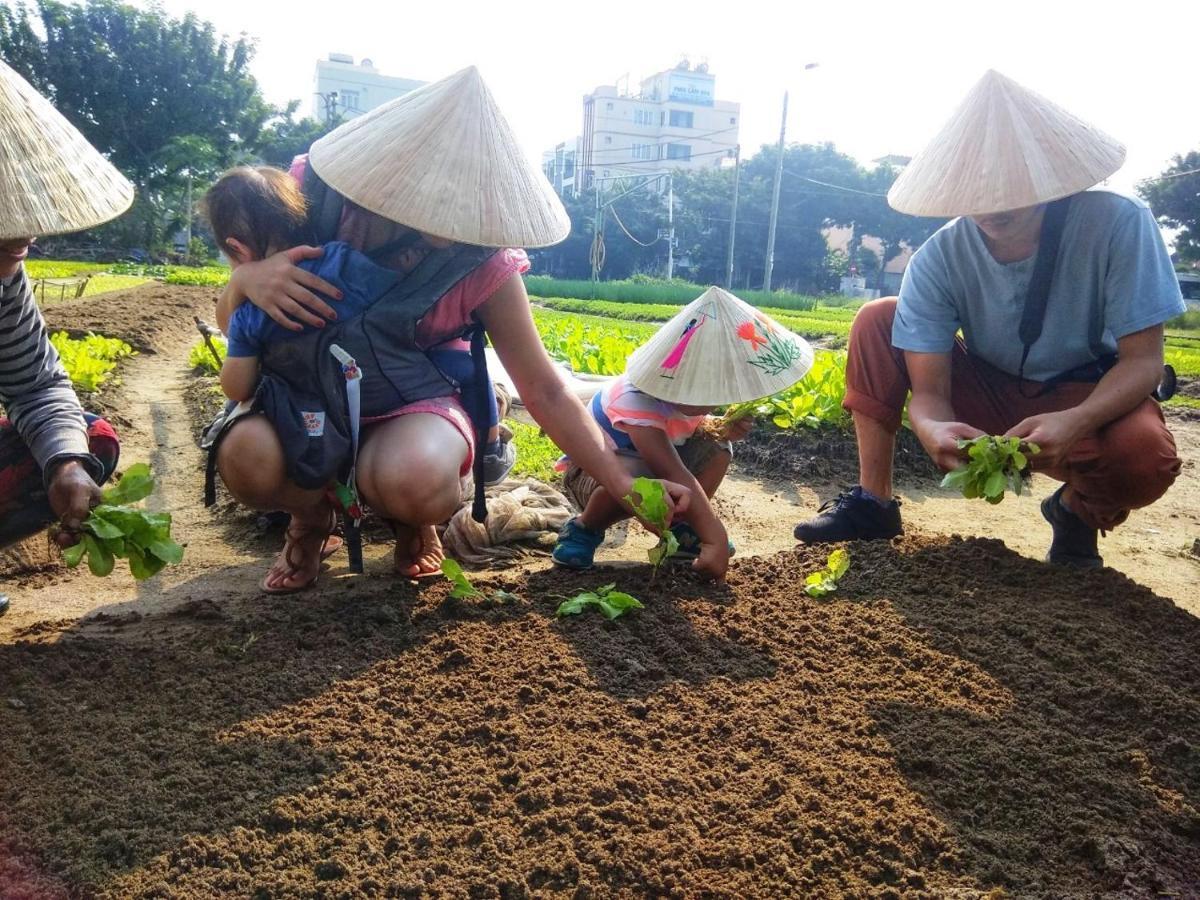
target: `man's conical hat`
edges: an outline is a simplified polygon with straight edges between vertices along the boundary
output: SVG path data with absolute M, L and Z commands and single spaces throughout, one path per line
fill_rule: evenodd
M 1118 170 L 1126 158 L 1124 145 L 1038 94 L 991 69 L 976 84 L 937 136 L 909 163 L 888 192 L 888 201 L 895 210 L 914 215 L 931 216 L 982 215 L 1033 206 L 1077 193 L 1099 183 Z
M 0 60 L 0 204 L 0 240 L 75 232 L 96 226 L 118 216 L 130 207 L 135 194 L 132 184 L 87 141 L 85 137 L 21 76 Z

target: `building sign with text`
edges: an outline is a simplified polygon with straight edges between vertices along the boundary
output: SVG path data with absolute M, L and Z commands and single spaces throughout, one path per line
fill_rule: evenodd
M 668 100 L 704 106 L 713 106 L 714 102 L 713 91 L 714 80 L 710 77 L 698 76 L 693 74 L 676 72 L 669 75 Z

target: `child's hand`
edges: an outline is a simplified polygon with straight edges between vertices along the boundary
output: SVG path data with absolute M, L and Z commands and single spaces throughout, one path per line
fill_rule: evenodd
M 721 426 L 720 433 L 720 439 L 734 442 L 742 440 L 746 438 L 752 430 L 754 423 L 754 417 L 749 415 L 738 418 L 731 422 L 725 423 Z
M 692 562 L 693 569 L 702 576 L 719 581 L 724 580 L 729 564 L 728 540 L 723 540 L 718 543 L 701 543 L 701 548 L 698 558 Z

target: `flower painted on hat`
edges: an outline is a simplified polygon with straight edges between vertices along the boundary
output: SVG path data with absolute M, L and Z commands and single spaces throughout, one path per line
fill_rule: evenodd
M 767 338 L 759 334 L 753 321 L 744 321 L 738 327 L 736 331 L 737 335 L 751 344 L 753 352 L 757 352 L 760 346 L 765 346 L 768 342 Z

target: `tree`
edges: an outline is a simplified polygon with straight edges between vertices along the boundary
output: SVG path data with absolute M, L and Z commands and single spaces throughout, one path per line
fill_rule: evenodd
M 873 287 L 883 290 L 883 277 L 887 264 L 899 255 L 906 246 L 916 249 L 948 220 L 940 218 L 917 217 L 896 211 L 886 202 L 886 193 L 899 175 L 899 171 L 888 164 L 883 164 L 864 174 L 862 181 L 862 193 L 854 203 L 853 223 L 855 231 L 854 241 L 860 241 L 863 235 L 875 236 L 881 243 L 882 255 L 870 254 L 878 260 L 875 269 L 864 272 Z
M 297 120 L 294 117 L 300 101 L 293 100 L 261 132 L 255 146 L 255 155 L 262 163 L 283 168 L 289 167 L 293 159 L 298 155 L 306 153 L 314 142 L 340 125 L 343 121 L 339 115 L 325 122 L 308 117 Z
M 0 55 L 49 98 L 61 112 L 137 186 L 139 196 L 133 212 L 106 230 L 128 240 L 155 246 L 161 244 L 178 209 L 168 209 L 164 204 L 177 201 L 187 174 L 201 167 L 217 170 L 240 161 L 257 142 L 264 125 L 277 111 L 264 101 L 249 68 L 255 45 L 244 36 L 232 42 L 190 13 L 177 21 L 155 6 L 145 11 L 110 0 L 91 0 L 75 5 L 39 0 L 35 11 L 24 4 L 0 6 Z M 176 151 L 185 137 L 193 148 L 203 147 L 205 160 L 183 165 Z
M 1171 166 L 1157 178 L 1144 181 L 1137 186 L 1138 194 L 1149 203 L 1160 223 L 1169 227 L 1180 229 L 1175 239 L 1176 252 L 1181 262 L 1196 264 L 1200 262 L 1200 151 L 1192 151 L 1183 156 L 1176 155 Z

